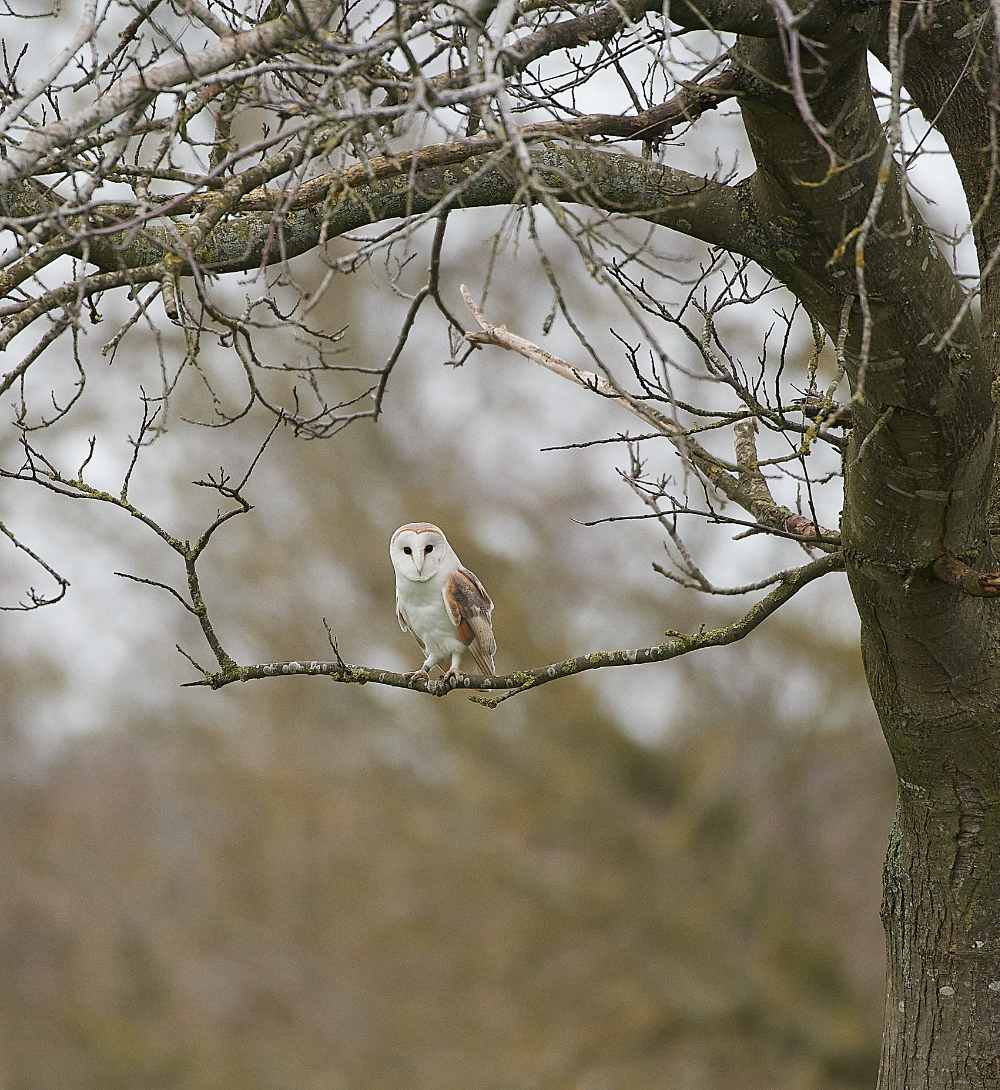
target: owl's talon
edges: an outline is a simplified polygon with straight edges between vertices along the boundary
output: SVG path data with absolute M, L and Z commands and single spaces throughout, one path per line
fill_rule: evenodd
M 446 671 L 443 676 L 443 680 L 457 684 L 464 680 L 468 675 L 460 670 L 452 668 Z
M 422 680 L 424 681 L 429 680 L 429 675 L 427 671 L 421 669 L 417 671 L 403 674 L 404 678 L 408 681 L 416 680 L 418 681 Z

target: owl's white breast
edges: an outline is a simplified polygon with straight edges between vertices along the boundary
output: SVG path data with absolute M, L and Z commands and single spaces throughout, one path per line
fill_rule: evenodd
M 397 574 L 397 600 L 400 611 L 407 626 L 424 644 L 428 652 L 440 657 L 465 648 L 443 600 L 443 590 L 449 575 L 439 571 L 431 579 L 420 582 L 407 579 Z

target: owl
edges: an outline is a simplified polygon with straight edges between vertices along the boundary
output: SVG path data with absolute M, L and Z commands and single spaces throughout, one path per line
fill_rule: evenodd
M 493 603 L 477 577 L 463 566 L 441 530 L 430 523 L 409 523 L 396 530 L 390 541 L 390 556 L 395 572 L 397 617 L 402 631 L 411 631 L 426 656 L 420 670 L 404 675 L 410 679 L 427 679 L 431 668 L 448 654 L 451 658 L 450 666 L 444 675 L 445 679 L 462 678 L 458 663 L 467 648 L 484 676 L 493 676 L 496 644 L 491 622 Z

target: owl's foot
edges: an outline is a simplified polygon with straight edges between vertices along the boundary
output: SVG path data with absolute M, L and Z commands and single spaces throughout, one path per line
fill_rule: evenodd
M 465 679 L 468 675 L 462 671 L 455 668 L 451 668 L 444 673 L 443 678 L 444 681 L 448 681 L 459 682 Z
M 414 672 L 406 673 L 403 675 L 406 680 L 429 680 L 429 673 L 425 670 L 422 669 Z

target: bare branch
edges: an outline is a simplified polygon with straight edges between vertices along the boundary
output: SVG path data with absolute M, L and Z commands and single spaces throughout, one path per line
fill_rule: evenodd
M 814 540 L 817 548 L 832 551 L 839 547 L 840 537 L 838 533 L 817 526 L 809 519 L 746 492 L 729 470 L 728 466 L 691 439 L 682 427 L 646 402 L 636 399 L 608 380 L 572 365 L 507 330 L 505 326 L 496 326 L 489 322 L 476 305 L 466 287 L 462 284 L 461 293 L 482 331 L 466 333 L 466 339 L 477 345 L 490 344 L 517 352 L 563 378 L 567 379 L 626 409 L 672 441 L 714 487 L 753 515 L 757 521 L 786 533 Z
M 48 90 L 82 46 L 93 37 L 97 29 L 97 0 L 85 0 L 80 25 L 67 45 L 53 58 L 47 66 L 18 99 L 6 106 L 0 118 L 0 137 L 23 115 L 25 110 Z
M 933 564 L 933 573 L 938 579 L 959 589 L 963 594 L 974 597 L 991 598 L 1000 597 L 1000 573 L 980 573 L 958 558 L 946 553 Z
M 65 595 L 70 583 L 56 571 L 41 557 L 17 538 L 4 524 L 0 521 L 0 533 L 4 534 L 16 548 L 28 555 L 34 562 L 46 571 L 59 586 L 58 592 L 53 597 L 47 597 L 37 592 L 33 586 L 27 592 L 28 601 L 12 606 L 0 605 L 0 611 L 11 611 L 18 612 L 29 611 L 59 602 Z
M 844 562 L 841 553 L 832 553 L 797 569 L 777 574 L 782 584 L 761 600 L 746 614 L 731 625 L 693 635 L 669 631 L 667 641 L 654 647 L 629 650 L 596 652 L 542 667 L 490 678 L 472 675 L 446 681 L 409 679 L 398 673 L 336 662 L 294 661 L 233 668 L 216 673 L 189 685 L 220 688 L 232 683 L 289 675 L 328 676 L 334 681 L 351 684 L 379 684 L 442 696 L 455 689 L 467 691 L 513 690 L 522 692 L 562 678 L 590 670 L 667 661 L 704 648 L 728 645 L 742 639 L 806 585 L 831 572 L 843 570 Z
M 137 76 L 121 80 L 114 91 L 100 96 L 91 107 L 82 110 L 72 117 L 29 132 L 18 148 L 9 150 L 7 159 L 0 161 L 0 186 L 27 176 L 38 163 L 57 148 L 63 148 L 140 103 L 151 101 L 161 91 L 216 72 L 252 54 L 265 55 L 284 47 L 302 32 L 291 19 L 284 16 L 237 35 L 224 38 L 211 46 L 162 65 L 148 68 Z
M 183 608 L 189 612 L 194 613 L 195 611 L 189 602 L 174 588 L 162 582 L 121 572 L 113 573 L 118 577 L 158 588 L 166 591 L 179 601 Z

